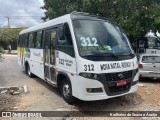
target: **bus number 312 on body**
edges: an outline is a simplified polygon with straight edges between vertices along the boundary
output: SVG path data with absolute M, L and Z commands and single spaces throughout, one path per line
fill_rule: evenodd
M 98 16 L 90 15 L 86 13 L 73 12 L 71 13 L 54 19 L 30 28 L 24 30 L 20 32 L 19 36 L 18 45 L 18 62 L 20 66 L 24 68 L 27 74 L 31 77 L 35 75 L 51 84 L 56 87 L 61 91 L 63 97 L 66 102 L 70 103 L 74 102 L 75 98 L 86 101 L 99 100 L 111 98 L 120 96 L 135 92 L 137 90 L 137 86 L 139 75 L 138 70 L 137 59 L 133 50 L 126 35 L 121 28 L 114 23 L 107 20 Z

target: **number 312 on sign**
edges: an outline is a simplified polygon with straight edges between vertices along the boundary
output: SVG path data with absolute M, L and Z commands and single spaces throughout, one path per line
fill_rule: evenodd
M 86 37 L 81 37 L 80 40 L 82 41 L 81 45 L 85 47 L 86 46 L 99 46 L 97 43 L 97 39 L 94 37 L 90 39 L 90 37 L 84 38 Z
M 94 71 L 94 65 L 92 64 L 90 65 L 84 65 L 84 71 Z

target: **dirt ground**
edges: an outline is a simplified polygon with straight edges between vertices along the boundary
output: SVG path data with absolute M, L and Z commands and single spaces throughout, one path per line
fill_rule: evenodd
M 2 65 L 0 62 L 0 87 L 9 86 L 21 86 L 26 85 L 28 90 L 28 92 L 17 95 L 3 94 L 0 95 L 0 111 L 12 110 L 13 111 L 57 111 L 72 111 L 72 113 L 71 114 L 67 114 L 59 118 L 44 118 L 44 120 L 60 120 L 64 119 L 71 120 L 124 120 L 122 119 L 129 120 L 146 120 L 151 119 L 159 120 L 160 118 L 151 118 L 153 117 L 145 118 L 135 117 L 129 118 L 125 117 L 106 117 L 104 112 L 100 113 L 90 113 L 88 114 L 81 111 L 160 111 L 160 80 L 153 80 L 149 79 L 149 80 L 146 79 L 140 80 L 139 84 L 139 88 L 137 92 L 133 94 L 128 95 L 110 99 L 97 101 L 92 101 L 88 102 L 76 100 L 78 101 L 75 104 L 71 105 L 67 104 L 63 99 L 57 90 L 57 89 L 49 85 L 45 82 L 37 77 L 33 78 L 29 78 L 24 72 L 17 64 L 17 57 L 13 56 L 6 56 L 4 61 Z M 17 120 L 17 118 L 11 118 L 8 120 Z M 37 120 L 41 120 L 39 117 Z M 79 117 L 74 117 L 77 116 Z
M 4 94 L 0 95 L 0 111 L 8 111 L 13 110 L 13 109 L 15 105 L 16 98 L 14 97 L 9 94 Z
M 142 81 L 141 79 L 141 83 L 145 86 L 142 87 L 139 87 L 138 91 L 136 92 L 140 94 L 142 99 L 144 99 L 145 103 L 155 107 L 159 107 L 158 110 L 160 110 L 160 91 L 159 93 L 160 89 L 160 80 L 145 79 Z

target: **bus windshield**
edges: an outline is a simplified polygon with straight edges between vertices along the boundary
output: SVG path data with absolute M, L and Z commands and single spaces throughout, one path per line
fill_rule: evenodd
M 148 48 L 151 49 L 160 49 L 160 40 L 157 39 L 159 38 L 153 37 L 147 37 Z
M 74 20 L 73 23 L 75 34 L 75 36 L 77 40 L 77 45 L 81 56 L 96 55 L 108 55 L 112 54 L 116 55 L 121 54 L 121 55 L 126 54 L 130 54 L 132 51 L 130 46 L 126 35 L 121 31 L 119 27 L 109 22 L 105 21 L 84 20 L 83 20 Z

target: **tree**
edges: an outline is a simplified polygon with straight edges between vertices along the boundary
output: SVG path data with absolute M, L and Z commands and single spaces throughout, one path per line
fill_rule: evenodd
M 45 17 L 42 18 L 44 21 L 48 19 L 52 19 L 63 15 L 68 13 L 72 13 L 70 12 L 77 10 L 77 11 L 81 11 L 82 7 L 82 1 L 84 0 L 44 0 L 44 6 L 40 8 L 47 10 L 45 13 Z
M 159 0 L 44 0 L 45 5 L 41 8 L 46 10 L 44 20 L 48 19 L 52 19 L 68 13 L 71 13 L 72 11 L 87 12 L 91 14 L 99 15 L 106 18 L 116 22 L 125 30 L 131 41 L 135 39 L 136 37 L 140 36 L 144 36 L 149 30 L 153 30 L 154 31 L 158 30 L 160 31 L 160 4 Z
M 19 32 L 24 29 L 26 29 L 24 27 L 22 28 L 0 28 L 0 41 L 7 42 L 17 41 L 19 37 Z

